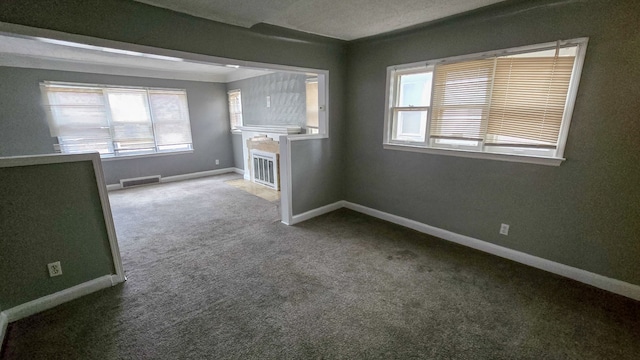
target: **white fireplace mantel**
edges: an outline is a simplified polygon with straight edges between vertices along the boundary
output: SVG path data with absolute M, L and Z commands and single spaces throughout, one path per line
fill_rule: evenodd
M 271 125 L 264 125 L 262 126 L 243 126 L 238 128 L 242 133 L 242 141 L 244 168 L 244 178 L 251 181 L 249 167 L 251 166 L 250 161 L 250 154 L 247 145 L 247 140 L 256 136 L 266 136 L 278 142 L 281 135 L 286 135 L 299 134 L 301 131 L 301 127 L 290 125 L 281 126 Z

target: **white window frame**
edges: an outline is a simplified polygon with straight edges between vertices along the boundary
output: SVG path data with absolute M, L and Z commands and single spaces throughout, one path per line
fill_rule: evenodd
M 117 89 L 145 91 L 146 106 L 149 114 L 154 141 L 154 149 L 151 151 L 142 151 L 118 154 L 114 149 L 113 140 L 109 147 L 112 151 L 111 153 L 100 153 L 101 160 L 109 160 L 125 158 L 136 158 L 189 153 L 193 153 L 193 142 L 191 126 L 191 120 L 188 109 L 187 89 L 132 86 L 123 86 L 100 84 L 79 83 L 50 81 L 43 81 L 40 86 L 50 85 L 65 86 L 81 88 L 102 89 L 105 103 L 104 103 L 111 134 L 113 138 L 113 130 L 111 110 L 109 107 L 108 91 L 112 89 Z M 191 141 L 186 148 L 171 150 L 160 150 L 156 133 L 156 123 L 153 112 L 151 108 L 150 91 L 162 91 L 181 92 L 183 93 L 187 104 L 186 115 L 189 126 L 189 133 Z M 54 144 L 54 151 L 68 154 L 73 154 L 79 152 L 62 152 L 63 146 L 60 142 L 59 136 L 56 136 L 58 143 Z M 50 114 L 47 116 L 54 116 Z
M 235 89 L 227 91 L 227 99 L 229 111 L 229 115 L 230 127 L 232 133 L 241 133 L 240 127 L 241 129 L 244 125 L 244 119 L 242 116 L 243 112 L 242 97 L 242 93 L 241 89 Z M 239 93 L 240 103 L 240 111 L 239 113 L 241 116 L 240 124 L 238 126 L 234 126 L 232 122 L 232 114 L 230 100 L 230 96 L 235 93 Z
M 564 153 L 583 65 L 588 41 L 587 37 L 510 48 L 406 64 L 387 67 L 386 96 L 383 138 L 383 148 L 390 150 L 408 151 L 473 158 L 488 159 L 558 166 L 565 160 Z M 437 65 L 456 62 L 474 60 L 486 58 L 553 49 L 568 46 L 577 46 L 577 50 L 570 81 L 557 146 L 555 153 L 539 155 L 535 149 L 519 148 L 506 148 L 484 149 L 480 146 L 476 147 L 453 146 L 449 147 L 443 146 L 434 147 L 429 132 L 432 114 L 431 105 L 427 107 L 428 111 L 424 142 L 412 141 L 393 140 L 394 134 L 394 112 L 403 109 L 395 106 L 399 93 L 399 76 L 419 72 L 433 72 Z M 433 87 L 431 97 L 433 102 Z
M 318 108 L 316 113 L 317 121 L 317 126 L 309 125 L 309 113 L 308 108 L 306 114 L 305 122 L 306 134 L 318 134 L 320 126 L 320 116 L 319 93 L 319 81 L 318 76 L 311 78 L 307 78 L 305 81 L 305 93 L 306 99 L 305 103 L 308 105 L 310 95 L 308 91 L 309 85 L 315 83 L 316 85 L 316 103 L 318 103 Z
M 431 111 L 431 104 L 424 106 L 396 106 L 396 99 L 399 99 L 401 91 L 399 78 L 402 76 L 429 72 L 433 72 L 434 65 L 423 65 L 419 67 L 408 66 L 410 67 L 397 69 L 392 79 L 393 83 L 391 84 L 392 98 L 389 98 L 390 102 L 389 106 L 391 109 L 388 116 L 390 116 L 390 120 L 396 117 L 396 114 L 402 111 L 427 111 L 427 117 L 426 122 L 420 124 L 420 133 L 424 135 L 427 134 L 427 127 L 430 121 Z M 391 131 L 389 138 L 389 141 L 394 143 L 397 142 L 403 144 L 413 144 L 418 145 L 423 143 L 422 141 L 406 140 L 392 140 L 396 135 L 396 128 L 403 128 L 401 119 L 398 119 L 399 125 L 396 127 L 388 129 Z M 411 137 L 410 133 L 402 135 L 407 138 Z M 432 82 L 432 87 L 431 92 L 433 92 L 433 79 Z

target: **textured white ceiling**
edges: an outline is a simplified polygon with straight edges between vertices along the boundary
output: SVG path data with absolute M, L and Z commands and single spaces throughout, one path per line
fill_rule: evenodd
M 500 2 L 505 0 L 180 0 L 134 0 L 144 3 L 224 23 L 246 27 L 259 23 L 265 23 L 319 35 L 346 40 L 352 40 L 400 29 L 476 9 L 481 7 Z
M 267 71 L 247 68 L 232 68 L 221 65 L 175 59 L 180 61 L 174 61 L 108 52 L 87 48 L 77 47 L 87 45 L 69 43 L 69 45 L 44 41 L 31 38 L 0 35 L 0 66 L 7 66 L 96 73 L 129 76 L 136 76 L 171 79 L 217 82 L 228 82 L 271 73 Z

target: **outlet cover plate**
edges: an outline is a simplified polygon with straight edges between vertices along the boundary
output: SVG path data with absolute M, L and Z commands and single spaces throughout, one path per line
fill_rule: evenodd
M 50 263 L 47 265 L 50 277 L 53 277 L 62 275 L 62 271 L 60 263 L 60 261 L 56 261 L 58 262 Z
M 499 231 L 501 235 L 503 235 L 507 236 L 509 231 L 509 225 L 507 224 L 502 223 Z

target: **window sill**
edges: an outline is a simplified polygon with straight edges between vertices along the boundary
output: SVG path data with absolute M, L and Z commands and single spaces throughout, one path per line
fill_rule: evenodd
M 106 161 L 123 160 L 130 159 L 136 159 L 152 157 L 159 157 L 164 156 L 177 155 L 192 154 L 195 150 L 184 150 L 186 151 L 165 152 L 145 154 L 125 156 L 123 156 L 101 157 L 101 161 Z
M 387 150 L 392 150 L 416 152 L 441 155 L 483 159 L 525 163 L 552 166 L 560 166 L 562 162 L 567 159 L 562 158 L 557 158 L 533 156 L 527 156 L 511 154 L 486 153 L 482 152 L 460 150 L 448 149 L 443 149 L 429 148 L 417 146 L 392 144 L 386 143 L 382 147 Z
M 231 132 L 233 134 L 237 134 L 241 135 L 242 133 L 242 131 L 238 129 L 232 129 Z
M 325 134 L 295 134 L 293 135 L 288 135 L 288 139 L 291 141 L 311 140 L 316 139 L 325 139 L 329 137 Z

